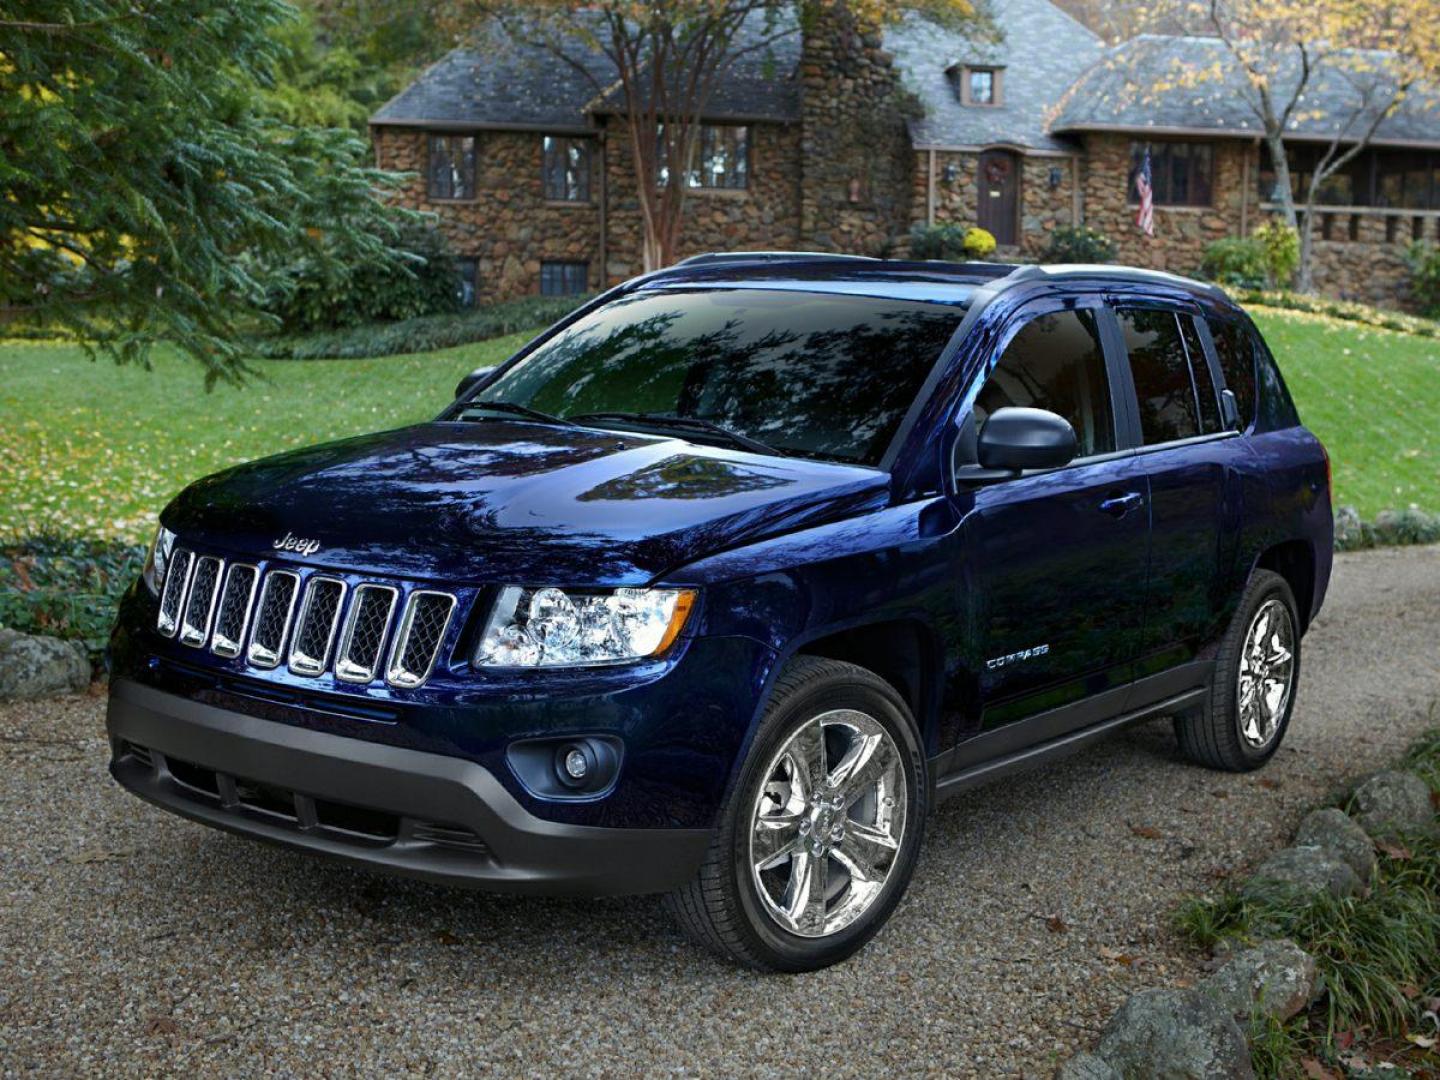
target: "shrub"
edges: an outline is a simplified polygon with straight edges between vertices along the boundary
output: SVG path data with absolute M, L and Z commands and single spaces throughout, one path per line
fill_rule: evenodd
M 1232 288 L 1231 293 L 1238 302 L 1249 305 L 1257 305 L 1324 316 L 1375 328 L 1433 338 L 1440 337 L 1440 321 L 1383 309 L 1350 301 L 1333 300 L 1325 297 L 1294 293 Z
M 390 243 L 411 255 L 404 266 L 375 261 L 353 263 L 308 254 L 284 268 L 267 299 L 266 310 L 279 318 L 287 333 L 325 330 L 383 320 L 396 320 L 456 310 L 458 280 L 454 260 L 438 230 L 425 224 L 406 224 Z
M 146 551 L 145 547 L 116 541 L 83 540 L 42 533 L 0 547 L 0 624 L 25 633 L 49 635 L 83 643 L 94 662 L 102 655 L 120 597 L 140 573 Z
M 1292 281 L 1300 263 L 1300 243 L 1298 231 L 1277 218 L 1273 218 L 1253 230 L 1252 238 L 1260 244 L 1264 254 L 1269 288 L 1286 288 Z
M 1265 289 L 1268 277 L 1268 264 L 1265 246 L 1255 237 L 1228 237 L 1208 244 L 1202 256 L 1201 273 L 1206 277 L 1224 286 L 1246 289 Z
M 463 345 L 545 326 L 565 316 L 588 300 L 589 296 L 561 297 L 532 297 L 503 302 L 450 315 L 431 315 L 389 323 L 369 324 L 326 332 L 255 339 L 251 344 L 251 354 L 263 358 L 296 360 L 369 357 L 429 351 Z
M 1440 319 L 1440 249 L 1426 242 L 1415 241 L 1406 249 L 1405 259 L 1410 271 L 1412 295 L 1426 316 Z
M 1102 231 L 1084 226 L 1061 226 L 1054 230 L 1043 258 L 1045 262 L 1094 264 L 1112 262 L 1116 255 L 1116 247 Z
M 955 223 L 944 223 L 931 226 L 916 226 L 911 232 L 911 253 L 914 258 L 953 261 L 962 261 L 984 257 L 995 251 L 996 243 L 994 236 L 987 231 L 976 227 L 965 227 Z

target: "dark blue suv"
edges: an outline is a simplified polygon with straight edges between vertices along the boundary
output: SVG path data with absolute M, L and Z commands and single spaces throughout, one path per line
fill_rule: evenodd
M 1322 604 L 1332 563 L 1328 458 L 1300 421 L 1273 359 L 1251 321 L 1217 289 L 1160 273 L 1111 268 L 931 264 L 806 255 L 705 256 L 618 287 L 555 326 L 503 365 L 465 380 L 454 403 L 435 421 L 279 455 L 199 480 L 168 506 L 143 578 L 126 596 L 111 643 L 110 731 L 115 779 L 145 800 L 211 826 L 429 880 L 506 890 L 668 894 L 678 919 L 695 939 L 755 967 L 803 971 L 849 956 L 881 927 L 907 887 L 930 809 L 942 796 L 1064 753 L 1137 720 L 1172 716 L 1182 752 L 1211 768 L 1253 770 L 1275 753 L 1293 710 L 1303 634 Z

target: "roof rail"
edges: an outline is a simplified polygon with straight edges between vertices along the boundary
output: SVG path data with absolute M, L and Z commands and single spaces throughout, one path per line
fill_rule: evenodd
M 867 256 L 828 252 L 784 251 L 740 251 L 738 252 L 713 252 L 696 255 L 681 261 L 675 266 L 692 266 L 715 265 L 733 262 L 764 262 L 796 260 L 855 261 L 878 262 L 882 260 Z

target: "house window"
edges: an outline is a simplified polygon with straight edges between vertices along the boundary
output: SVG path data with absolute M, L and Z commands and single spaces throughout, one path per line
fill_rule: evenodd
M 586 203 L 590 201 L 591 168 L 590 159 L 591 140 L 587 139 L 545 136 L 543 140 L 543 167 L 544 195 L 547 200 Z
M 686 183 L 689 188 L 742 190 L 748 187 L 749 130 L 747 126 L 705 124 L 701 126 L 696 142 L 696 162 L 687 175 Z M 668 182 L 668 170 L 661 164 L 659 181 L 662 186 Z
M 432 135 L 429 140 L 428 192 L 431 199 L 466 200 L 475 198 L 476 157 L 474 136 L 461 135 Z
M 545 296 L 571 296 L 586 293 L 588 286 L 588 263 L 583 262 L 544 261 L 541 267 L 541 294 Z
M 1353 206 L 1416 210 L 1440 209 L 1440 152 L 1381 149 L 1362 152 L 1321 183 L 1316 194 L 1316 204 L 1331 206 Z M 1307 201 L 1311 181 L 1329 147 L 1299 144 L 1286 147 L 1293 197 L 1298 204 Z M 1259 173 L 1260 195 L 1264 202 L 1278 201 L 1276 174 L 1267 147 Z
M 1131 147 L 1131 163 L 1129 198 L 1132 205 L 1140 202 L 1135 180 L 1148 148 L 1151 160 L 1153 200 L 1158 206 L 1188 206 L 1205 207 L 1213 205 L 1213 145 L 1209 143 L 1183 142 L 1132 142 Z
M 962 104 L 976 106 L 993 106 L 1001 104 L 1001 71 L 995 68 L 966 66 L 961 70 L 960 89 Z
M 460 307 L 465 308 L 473 307 L 476 301 L 478 278 L 478 259 L 468 257 L 456 259 L 457 280 L 456 289 L 456 298 Z

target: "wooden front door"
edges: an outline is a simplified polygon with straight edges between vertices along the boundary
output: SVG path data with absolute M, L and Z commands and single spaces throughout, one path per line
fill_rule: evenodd
M 977 225 L 993 234 L 999 246 L 1014 246 L 1018 241 L 1018 217 L 1020 168 L 1018 156 L 1011 152 L 995 150 L 982 153 L 979 162 Z

